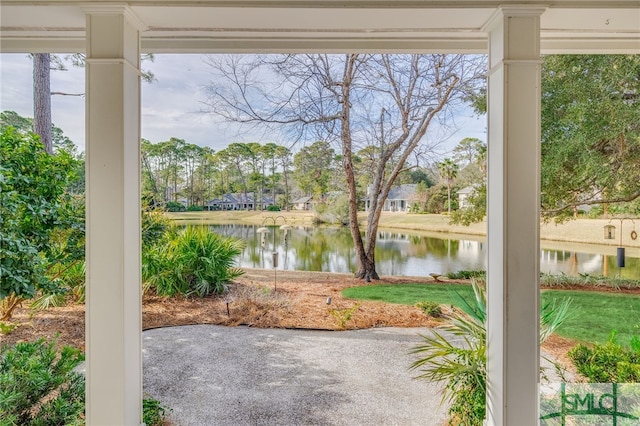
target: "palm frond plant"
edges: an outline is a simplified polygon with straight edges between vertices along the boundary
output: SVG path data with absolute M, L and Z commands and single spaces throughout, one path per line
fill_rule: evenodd
M 223 293 L 229 281 L 245 273 L 240 269 L 234 266 L 237 258 L 241 253 L 244 247 L 243 241 L 218 235 L 203 227 L 187 227 L 183 232 L 178 234 L 175 238 L 146 250 L 143 256 L 143 280 L 146 286 L 153 286 L 160 295 L 172 296 L 177 294 L 188 295 L 194 294 L 201 297 L 214 293 Z
M 444 382 L 444 389 L 442 403 L 449 403 L 449 424 L 468 426 L 482 425 L 485 417 L 486 382 L 487 378 L 486 365 L 486 294 L 484 280 L 473 280 L 474 299 L 470 300 L 458 294 L 462 310 L 454 310 L 452 314 L 447 316 L 448 324 L 442 327 L 442 332 L 433 330 L 432 335 L 421 335 L 422 343 L 414 347 L 410 352 L 420 356 L 409 368 L 421 371 L 416 378 L 433 382 Z M 561 302 L 553 301 L 545 304 L 541 310 L 541 343 L 549 337 L 566 319 L 571 301 L 567 298 Z

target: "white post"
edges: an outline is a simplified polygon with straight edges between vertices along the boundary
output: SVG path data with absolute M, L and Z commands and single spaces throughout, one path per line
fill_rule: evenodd
M 540 34 L 539 23 L 543 8 L 530 7 L 500 7 L 486 26 L 489 37 L 488 117 L 489 125 L 488 154 L 488 296 L 487 352 L 488 362 L 487 404 L 487 425 L 537 425 L 539 421 L 539 197 L 540 185 Z
M 86 248 L 87 270 L 86 316 L 87 400 L 86 412 L 88 425 L 140 425 L 142 420 L 141 294 L 140 155 L 140 73 L 139 24 L 126 6 L 101 6 L 85 8 L 87 19 L 86 96 L 86 173 L 87 189 Z

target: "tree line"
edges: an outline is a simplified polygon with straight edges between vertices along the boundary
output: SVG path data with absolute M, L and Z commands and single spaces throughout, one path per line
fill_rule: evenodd
M 173 137 L 168 140 L 156 143 L 143 139 L 141 143 L 142 175 L 142 196 L 150 205 L 181 209 L 186 208 L 197 210 L 206 209 L 210 200 L 220 199 L 226 194 L 254 195 L 256 200 L 269 200 L 271 204 L 288 210 L 296 199 L 307 196 L 312 197 L 321 204 L 328 199 L 328 194 L 344 193 L 346 177 L 341 164 L 341 156 L 325 141 L 317 141 L 301 148 L 296 152 L 286 146 L 274 143 L 236 142 L 219 151 L 189 143 L 182 139 Z M 371 182 L 370 168 L 375 149 L 365 148 L 354 154 L 358 177 L 357 183 L 359 204 L 363 208 L 367 187 Z M 429 188 L 437 178 L 432 169 L 415 166 L 401 175 L 397 183 L 419 183 Z M 263 209 L 269 206 L 257 202 L 252 205 L 253 209 Z

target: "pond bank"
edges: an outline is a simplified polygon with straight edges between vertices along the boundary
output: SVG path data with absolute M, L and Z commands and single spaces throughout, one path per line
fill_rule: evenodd
M 577 219 L 562 224 L 548 223 L 541 223 L 540 234 L 541 240 L 574 243 L 616 246 L 620 245 L 620 219 Z M 234 211 L 230 212 L 201 212 L 167 213 L 167 217 L 182 224 L 224 224 L 228 223 L 265 225 L 271 225 L 275 219 L 278 225 L 283 224 L 311 226 L 313 223 L 314 213 L 309 211 L 271 212 L 248 211 Z M 448 215 L 394 213 L 383 213 L 380 222 L 380 228 L 388 230 L 405 230 L 476 236 L 481 237 L 486 236 L 486 222 L 477 223 L 467 227 L 460 225 L 450 225 Z M 631 234 L 634 229 L 640 233 L 640 218 L 637 218 L 637 227 L 629 220 L 625 220 L 622 224 L 622 244 L 629 249 L 640 251 L 640 238 L 632 241 Z M 604 240 L 604 226 L 610 224 L 616 226 L 616 237 L 612 240 Z M 366 212 L 361 212 L 358 217 L 366 224 Z

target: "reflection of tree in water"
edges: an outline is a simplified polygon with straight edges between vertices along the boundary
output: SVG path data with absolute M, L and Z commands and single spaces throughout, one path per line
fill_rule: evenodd
M 285 245 L 284 232 L 279 226 L 269 228 L 264 249 L 260 246 L 260 235 L 255 232 L 260 226 L 253 225 L 232 224 L 208 226 L 212 231 L 222 235 L 240 238 L 246 242 L 246 247 L 241 257 L 241 267 L 272 268 L 272 254 L 275 231 L 275 242 L 280 256 L 279 269 L 344 272 L 354 272 L 356 268 L 352 240 L 348 229 L 331 227 L 297 227 L 289 230 L 288 244 Z M 378 232 L 378 243 L 376 249 L 376 258 L 381 272 L 388 275 L 401 275 L 406 274 L 425 275 L 431 272 L 447 272 L 465 269 L 481 269 L 485 253 L 483 243 L 469 240 L 445 239 L 413 235 L 406 232 Z M 571 252 L 567 250 L 547 249 L 542 251 L 541 266 L 545 272 L 578 274 L 582 271 L 598 275 L 636 279 L 640 276 L 640 259 L 627 256 L 626 267 L 621 270 L 617 267 L 615 253 L 609 256 Z M 596 269 L 587 265 L 593 262 L 594 258 L 598 259 Z
M 315 229 L 306 229 L 304 233 L 296 232 L 292 233 L 289 245 L 294 254 L 295 262 L 293 269 L 300 270 L 321 271 L 336 270 L 336 263 L 342 263 L 347 270 L 353 271 L 355 267 L 353 249 L 353 244 L 348 229 L 340 228 L 317 228 Z
M 578 257 L 577 253 L 571 253 L 571 256 L 569 257 L 568 264 L 568 273 L 572 275 L 577 275 L 579 271 L 579 268 Z
M 617 257 L 614 255 L 609 256 L 603 255 L 603 265 L 605 262 L 607 266 L 603 266 L 603 275 L 613 277 L 618 277 L 632 279 L 638 279 L 640 276 L 640 259 L 627 256 L 625 259 L 625 267 L 620 269 L 617 265 Z

